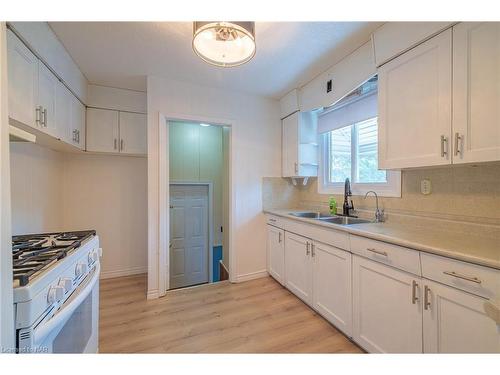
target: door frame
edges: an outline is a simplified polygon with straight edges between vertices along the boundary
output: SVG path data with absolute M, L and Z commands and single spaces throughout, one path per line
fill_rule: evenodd
M 158 186 L 158 243 L 157 254 L 150 254 L 148 261 L 148 273 L 150 273 L 153 283 L 158 287 L 157 291 L 148 286 L 147 297 L 150 299 L 164 296 L 169 288 L 169 267 L 168 260 L 170 255 L 169 250 L 170 235 L 169 230 L 170 225 L 169 220 L 169 201 L 170 197 L 169 190 L 170 183 L 169 162 L 169 123 L 172 121 L 179 121 L 201 123 L 207 123 L 216 126 L 221 126 L 229 128 L 228 162 L 228 197 L 229 209 L 227 213 L 229 222 L 228 235 L 229 239 L 228 243 L 229 265 L 229 282 L 235 282 L 236 278 L 236 251 L 234 251 L 233 224 L 233 219 L 235 212 L 233 182 L 233 173 L 232 169 L 233 163 L 232 137 L 233 135 L 232 120 L 192 115 L 187 115 L 171 113 L 166 115 L 159 111 L 158 116 L 158 168 L 157 172 L 159 177 Z
M 208 242 L 207 246 L 208 256 L 208 275 L 209 283 L 213 283 L 213 184 L 210 182 L 195 182 L 183 181 L 171 180 L 169 184 L 169 189 L 171 185 L 186 186 L 208 186 L 208 213 L 207 211 L 208 219 Z M 169 271 L 169 277 L 170 275 L 170 264 L 168 265 Z M 169 252 L 168 256 L 170 256 L 170 246 L 168 252 Z M 170 215 L 170 207 L 169 209 L 169 217 Z M 170 284 L 169 279 L 167 284 Z M 170 195 L 169 198 L 170 201 Z

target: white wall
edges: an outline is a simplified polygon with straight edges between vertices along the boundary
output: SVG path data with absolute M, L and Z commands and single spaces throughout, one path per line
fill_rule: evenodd
M 148 216 L 149 222 L 148 247 L 149 255 L 148 294 L 153 297 L 159 290 L 158 258 L 159 254 L 159 215 L 168 214 L 159 212 L 159 177 L 158 172 L 159 152 L 159 112 L 168 117 L 197 120 L 201 118 L 226 119 L 232 124 L 231 155 L 232 200 L 234 205 L 231 210 L 232 220 L 232 255 L 230 271 L 233 281 L 240 281 L 265 274 L 266 266 L 266 247 L 265 222 L 262 212 L 262 177 L 267 176 L 280 176 L 281 127 L 278 101 L 229 91 L 196 85 L 158 77 L 148 76 L 148 83 Z
M 95 229 L 98 233 L 103 250 L 102 265 L 102 278 L 113 277 L 147 272 L 147 158 L 103 155 L 73 154 L 66 154 L 64 168 L 64 192 L 63 196 L 64 208 L 64 221 L 63 230 L 76 230 Z
M 12 231 L 13 235 L 33 233 L 60 231 L 63 225 L 62 206 L 63 186 L 64 154 L 49 149 L 32 143 L 11 143 L 10 147 L 11 165 L 11 179 Z

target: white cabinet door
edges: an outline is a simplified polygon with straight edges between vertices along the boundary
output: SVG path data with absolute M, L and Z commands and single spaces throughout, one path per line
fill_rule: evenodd
M 119 118 L 118 111 L 92 108 L 87 108 L 87 140 L 86 147 L 87 151 L 96 152 L 104 152 L 119 153 Z
M 36 112 L 38 89 L 38 60 L 32 52 L 14 35 L 12 31 L 7 30 L 8 66 L 8 103 L 9 117 L 27 125 L 34 127 L 39 125 L 36 120 Z
M 420 279 L 415 276 L 375 262 L 353 255 L 353 338 L 357 343 L 370 352 L 395 353 L 422 353 L 422 312 L 420 284 Z
M 492 161 L 500 161 L 500 22 L 479 22 L 469 23 L 465 22 L 454 26 L 453 31 L 453 124 L 454 150 L 453 163 L 462 163 Z
M 352 304 L 351 271 L 351 253 L 318 242 L 314 242 L 312 250 L 313 262 L 313 307 L 324 317 L 347 335 L 352 337 Z
M 312 304 L 312 264 L 310 251 L 311 249 L 311 241 L 304 237 L 287 232 L 285 232 L 285 284 L 288 289 L 298 297 L 310 305 Z
M 429 353 L 500 353 L 500 331 L 494 321 L 484 313 L 484 303 L 486 299 L 434 282 L 424 280 L 425 286 L 423 322 L 424 326 L 424 352 Z
M 57 128 L 56 113 L 56 99 L 58 88 L 60 83 L 56 76 L 40 61 L 38 63 L 38 103 L 41 107 L 41 129 L 46 133 L 56 138 L 59 138 L 59 133 Z
M 297 176 L 299 171 L 299 148 L 298 144 L 299 140 L 299 111 L 282 120 L 282 171 L 283 177 L 288 177 Z
M 379 68 L 379 167 L 383 169 L 392 169 L 451 164 L 451 137 L 452 39 L 451 28 L 396 58 Z
M 57 138 L 61 139 L 67 143 L 71 143 L 71 139 L 69 137 L 71 125 L 71 99 L 72 95 L 71 93 L 62 82 L 58 82 L 56 93 L 55 103 L 56 111 L 56 127 L 58 131 L 58 136 Z
M 147 130 L 146 115 L 137 113 L 125 112 L 120 112 L 119 115 L 120 141 L 120 153 L 140 155 L 143 155 L 147 154 Z
M 71 94 L 71 124 L 69 130 L 69 142 L 74 145 L 81 149 L 85 149 L 86 134 L 86 130 L 85 126 L 86 122 L 86 109 L 85 105 L 80 102 L 81 101 Z M 114 141 L 113 144 L 114 147 Z
M 284 274 L 285 270 L 284 238 L 284 231 L 271 225 L 267 225 L 267 241 L 268 263 L 268 271 L 270 275 L 280 283 L 284 286 L 285 280 Z

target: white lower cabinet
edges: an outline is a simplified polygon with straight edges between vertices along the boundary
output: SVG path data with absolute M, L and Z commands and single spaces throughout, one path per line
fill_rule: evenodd
M 288 289 L 298 297 L 308 304 L 312 306 L 312 271 L 311 248 L 311 241 L 307 238 L 287 232 L 285 232 L 285 284 Z
M 370 352 L 387 353 L 422 353 L 422 314 L 420 278 L 413 275 L 358 256 L 353 255 L 353 338 L 357 343 Z
M 424 280 L 423 299 L 423 324 L 424 352 L 429 353 L 500 353 L 500 331 L 495 322 L 484 313 L 484 305 L 486 299 L 435 282 Z
M 351 253 L 315 241 L 312 245 L 313 271 L 313 307 L 317 311 L 324 317 L 347 335 L 352 337 L 352 307 L 351 268 Z
M 284 237 L 284 230 L 271 225 L 267 225 L 267 241 L 268 263 L 268 270 L 270 275 L 280 283 L 283 285 L 285 284 L 285 270 Z

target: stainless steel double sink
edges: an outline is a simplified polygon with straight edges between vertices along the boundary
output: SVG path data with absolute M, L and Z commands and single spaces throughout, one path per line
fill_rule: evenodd
M 367 223 L 371 223 L 372 221 L 364 219 L 354 217 L 340 216 L 335 216 L 327 215 L 317 212 L 294 212 L 289 214 L 296 217 L 297 217 L 314 219 L 334 224 L 343 225 L 347 225 Z

